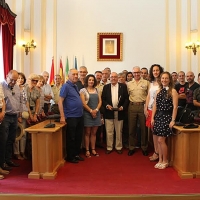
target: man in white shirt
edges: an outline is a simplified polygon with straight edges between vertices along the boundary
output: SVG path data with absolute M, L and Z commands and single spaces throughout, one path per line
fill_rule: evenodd
M 52 103 L 51 106 L 51 112 L 53 112 L 55 114 L 59 114 L 58 102 L 60 93 L 60 90 L 62 86 L 61 78 L 62 77 L 58 74 L 54 76 L 55 85 L 51 88 L 53 92 L 54 96 L 54 97 L 51 102 Z
M 50 84 L 47 83 L 47 82 L 49 78 L 49 73 L 45 71 L 42 73 L 42 75 L 44 78 L 44 86 L 42 87 L 44 94 L 44 111 L 46 115 L 49 111 L 50 107 L 50 101 L 53 97 L 54 98 L 53 92 L 51 88 Z
M 105 120 L 106 131 L 107 145 L 107 149 L 106 154 L 110 154 L 111 153 L 113 149 L 114 130 L 115 128 L 116 135 L 115 148 L 118 154 L 122 154 L 122 134 L 123 122 L 125 114 L 125 111 L 128 105 L 128 95 L 127 88 L 126 84 L 118 83 L 118 75 L 116 72 L 112 72 L 110 77 L 111 83 L 104 86 L 102 94 L 102 103 L 105 109 L 105 116 L 104 114 Z

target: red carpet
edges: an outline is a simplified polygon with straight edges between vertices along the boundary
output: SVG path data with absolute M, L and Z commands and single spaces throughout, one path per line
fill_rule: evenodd
M 139 149 L 132 157 L 127 156 L 127 150 L 124 150 L 122 156 L 113 151 L 110 155 L 105 155 L 105 150 L 97 149 L 97 151 L 100 155 L 100 157 L 93 157 L 85 159 L 85 161 L 78 164 L 65 163 L 64 167 L 60 168 L 56 180 L 44 180 L 40 179 L 38 180 L 28 179 L 27 175 L 31 170 L 31 160 L 19 161 L 21 165 L 19 168 L 14 168 L 11 172 L 5 179 L 0 181 L 0 193 L 37 194 L 109 194 L 113 195 L 120 194 L 189 194 L 200 193 L 200 179 L 189 179 L 185 180 L 179 178 L 176 171 L 171 167 L 164 170 L 154 169 L 155 162 L 149 162 L 148 157 L 144 157 Z

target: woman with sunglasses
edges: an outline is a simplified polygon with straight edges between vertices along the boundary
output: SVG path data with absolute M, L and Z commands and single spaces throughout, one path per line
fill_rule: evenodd
M 27 97 L 29 108 L 30 123 L 36 123 L 38 121 L 37 116 L 39 112 L 40 106 L 40 93 L 38 89 L 36 87 L 37 83 L 39 79 L 39 76 L 35 74 L 30 74 L 28 78 L 27 83 L 28 83 L 26 89 Z
M 153 127 L 154 134 L 156 134 L 158 138 L 158 145 L 159 161 L 154 167 L 158 169 L 163 169 L 167 168 L 169 164 L 168 161 L 167 154 L 168 150 L 166 142 L 166 138 L 173 134 L 171 130 L 174 125 L 175 125 L 175 121 L 177 113 L 178 101 L 178 95 L 175 89 L 174 88 L 174 84 L 172 78 L 172 77 L 169 72 L 163 72 L 160 77 L 159 85 L 159 89 L 157 92 L 153 107 L 151 123 Z
M 39 79 L 37 83 L 36 88 L 39 90 L 40 94 L 40 101 L 39 116 L 37 117 L 41 118 L 39 117 L 44 117 L 46 116 L 44 110 L 44 92 L 42 88 L 44 85 L 45 80 L 43 76 L 39 75 Z

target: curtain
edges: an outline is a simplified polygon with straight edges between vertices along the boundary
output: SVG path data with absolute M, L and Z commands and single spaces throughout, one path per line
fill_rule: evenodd
M 13 13 L 12 12 L 7 4 L 3 2 L 1 6 L 0 7 L 0 14 L 1 12 L 0 18 L 0 22 L 2 26 L 2 44 L 4 69 L 4 76 L 5 78 L 9 71 L 13 69 L 13 47 L 15 44 L 15 19 L 16 15 Z

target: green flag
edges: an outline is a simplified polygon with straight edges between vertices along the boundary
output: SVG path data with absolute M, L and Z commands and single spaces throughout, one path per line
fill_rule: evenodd
M 65 72 L 66 82 L 68 79 L 69 67 L 68 58 L 67 56 L 66 67 Z
M 75 56 L 75 68 L 77 71 L 77 58 Z

